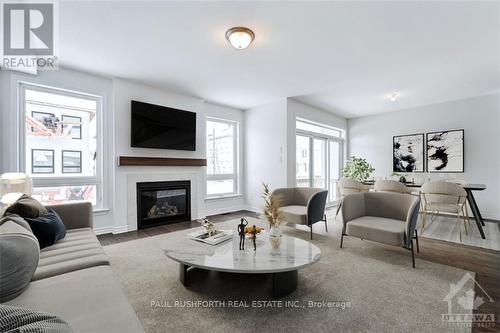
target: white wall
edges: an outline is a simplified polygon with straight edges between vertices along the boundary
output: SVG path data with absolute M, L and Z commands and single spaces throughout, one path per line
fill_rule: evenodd
M 456 175 L 471 183 L 483 183 L 487 185 L 487 190 L 475 193 L 478 204 L 484 217 L 500 219 L 500 130 L 500 95 L 490 95 L 480 97 L 449 102 L 373 116 L 349 119 L 348 123 L 349 143 L 349 154 L 366 158 L 375 167 L 375 176 L 383 177 L 388 176 L 392 173 L 392 136 L 398 135 L 445 130 L 460 129 L 465 129 L 465 173 Z M 442 175 L 416 173 L 415 176 L 427 180 L 446 176 L 451 178 L 452 174 Z
M 192 218 L 200 218 L 210 214 L 217 214 L 246 208 L 245 195 L 205 201 L 206 186 L 205 167 L 121 167 L 116 164 L 119 155 L 166 157 L 205 158 L 205 114 L 239 122 L 240 152 L 239 161 L 241 194 L 244 194 L 244 157 L 243 153 L 245 128 L 244 123 L 244 116 L 242 111 L 205 102 L 199 98 L 174 93 L 121 79 L 110 79 L 67 69 L 60 69 L 56 71 L 39 71 L 37 76 L 4 71 L 0 71 L 0 119 L 1 123 L 0 140 L 0 173 L 11 171 L 22 171 L 23 167 L 19 165 L 19 119 L 17 97 L 19 82 L 25 82 L 103 96 L 103 149 L 102 157 L 105 163 L 104 175 L 105 207 L 94 214 L 94 227 L 97 232 L 120 232 L 136 229 L 135 199 L 135 187 L 130 185 L 137 181 L 150 181 L 180 179 L 189 179 L 192 183 Z M 197 112 L 197 128 L 196 151 L 185 151 L 139 148 L 132 148 L 130 144 L 130 103 L 131 99 Z
M 262 189 L 262 182 L 269 183 L 271 188 L 287 187 L 287 170 L 286 166 L 287 162 L 287 105 L 286 98 L 278 101 L 262 106 L 251 109 L 245 111 L 245 121 L 246 127 L 245 138 L 246 196 L 249 209 L 260 212 L 262 205 L 261 193 Z
M 238 148 L 239 154 L 237 159 L 238 163 L 237 167 L 239 178 L 238 191 L 239 193 L 235 196 L 223 198 L 205 199 L 205 215 L 212 215 L 224 213 L 246 209 L 245 190 L 245 168 L 244 157 L 245 127 L 244 111 L 227 107 L 207 102 L 205 102 L 205 113 L 207 117 L 212 117 L 221 119 L 234 121 L 238 123 Z
M 345 118 L 335 115 L 334 113 L 325 111 L 303 103 L 290 98 L 288 98 L 287 101 L 287 142 L 288 146 L 287 151 L 288 170 L 287 180 L 288 186 L 292 187 L 296 186 L 296 118 L 301 118 L 347 131 L 347 121 Z
M 116 161 L 120 155 L 135 156 L 195 158 L 205 158 L 205 122 L 204 103 L 202 99 L 179 94 L 171 93 L 148 86 L 119 79 L 113 79 L 114 111 L 114 126 L 115 140 L 114 155 Z M 135 100 L 189 111 L 197 113 L 196 124 L 197 130 L 195 151 L 186 151 L 143 148 L 132 148 L 130 140 L 131 136 L 131 100 Z M 191 180 L 191 210 L 193 219 L 204 217 L 204 202 L 205 184 L 204 179 L 205 167 L 200 167 L 118 166 L 115 172 L 114 231 L 116 232 L 136 229 L 137 225 L 136 221 L 135 208 L 130 206 L 134 201 L 135 195 L 134 186 L 130 186 L 132 182 L 143 181 L 153 181 L 153 175 L 157 179 L 184 179 Z

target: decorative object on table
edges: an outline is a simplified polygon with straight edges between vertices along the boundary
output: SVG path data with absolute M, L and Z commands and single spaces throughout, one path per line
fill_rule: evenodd
M 238 233 L 240 238 L 239 243 L 239 250 L 244 250 L 245 234 L 245 228 L 248 224 L 248 222 L 245 218 L 241 218 L 240 223 L 238 226 Z
M 451 130 L 449 131 L 431 132 L 426 134 L 427 136 L 427 171 L 437 173 L 441 172 L 444 173 L 450 173 L 454 172 L 459 173 L 464 173 L 464 130 Z
M 8 206 L 16 202 L 23 194 L 28 196 L 32 195 L 33 184 L 31 178 L 27 175 L 23 173 L 5 173 L 0 176 L 0 202 L 4 205 Z
M 202 225 L 202 226 L 205 230 L 205 231 L 209 236 L 209 237 L 214 235 L 216 232 L 216 228 L 215 224 L 209 221 L 209 220 L 205 218 L 197 221 Z
M 363 158 L 359 158 L 352 155 L 347 161 L 345 166 L 343 170 L 343 176 L 347 178 L 359 181 L 363 181 L 368 179 L 375 169 Z
M 217 245 L 228 240 L 233 238 L 233 232 L 230 230 L 217 230 L 211 235 L 204 230 L 198 230 L 187 235 L 190 239 L 201 242 L 211 245 Z
M 424 172 L 424 133 L 419 134 L 403 135 L 393 137 L 393 172 Z
M 252 233 L 253 237 L 254 252 L 255 250 L 256 252 L 256 240 L 257 230 L 255 225 L 253 225 Z
M 279 248 L 281 241 L 281 233 L 280 224 L 282 220 L 283 216 L 280 210 L 280 201 L 278 197 L 272 194 L 267 183 L 263 183 L 263 192 L 262 196 L 265 202 L 265 206 L 264 213 L 266 218 L 269 223 L 270 229 L 269 240 L 273 249 Z
M 245 228 L 245 233 L 248 235 L 252 235 L 253 229 L 253 227 L 248 226 L 246 227 Z M 261 234 L 260 233 L 265 231 L 265 229 L 260 227 L 256 227 L 257 234 Z

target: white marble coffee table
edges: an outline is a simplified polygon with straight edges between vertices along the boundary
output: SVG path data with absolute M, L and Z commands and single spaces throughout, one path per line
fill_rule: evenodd
M 180 263 L 180 280 L 186 287 L 188 283 L 188 271 L 192 268 L 197 268 L 215 271 L 236 273 L 255 274 L 272 273 L 273 297 L 278 298 L 288 295 L 296 289 L 298 280 L 298 270 L 307 267 L 320 259 L 321 251 L 318 247 L 310 242 L 295 237 L 283 235 L 280 250 L 272 250 L 266 233 L 257 236 L 257 247 L 255 252 L 251 238 L 245 240 L 245 250 L 239 250 L 239 239 L 237 235 L 232 239 L 216 246 L 209 245 L 189 239 L 185 236 L 169 241 L 163 250 L 166 256 Z

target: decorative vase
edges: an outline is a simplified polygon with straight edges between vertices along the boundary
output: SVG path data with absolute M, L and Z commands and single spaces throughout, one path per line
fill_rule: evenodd
M 280 247 L 282 235 L 281 230 L 279 226 L 275 227 L 272 227 L 270 228 L 269 239 L 272 249 L 277 249 Z

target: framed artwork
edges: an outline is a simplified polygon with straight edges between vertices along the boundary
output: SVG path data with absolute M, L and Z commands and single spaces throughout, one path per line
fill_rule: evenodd
M 31 149 L 32 157 L 32 174 L 49 174 L 54 173 L 54 150 L 42 149 Z
M 82 163 L 82 152 L 78 151 L 62 150 L 62 172 L 65 173 L 81 173 Z
M 396 136 L 393 137 L 393 172 L 424 172 L 424 133 L 416 134 Z
M 464 129 L 460 130 L 454 130 L 434 132 L 427 133 L 427 170 L 431 173 L 464 173 Z

